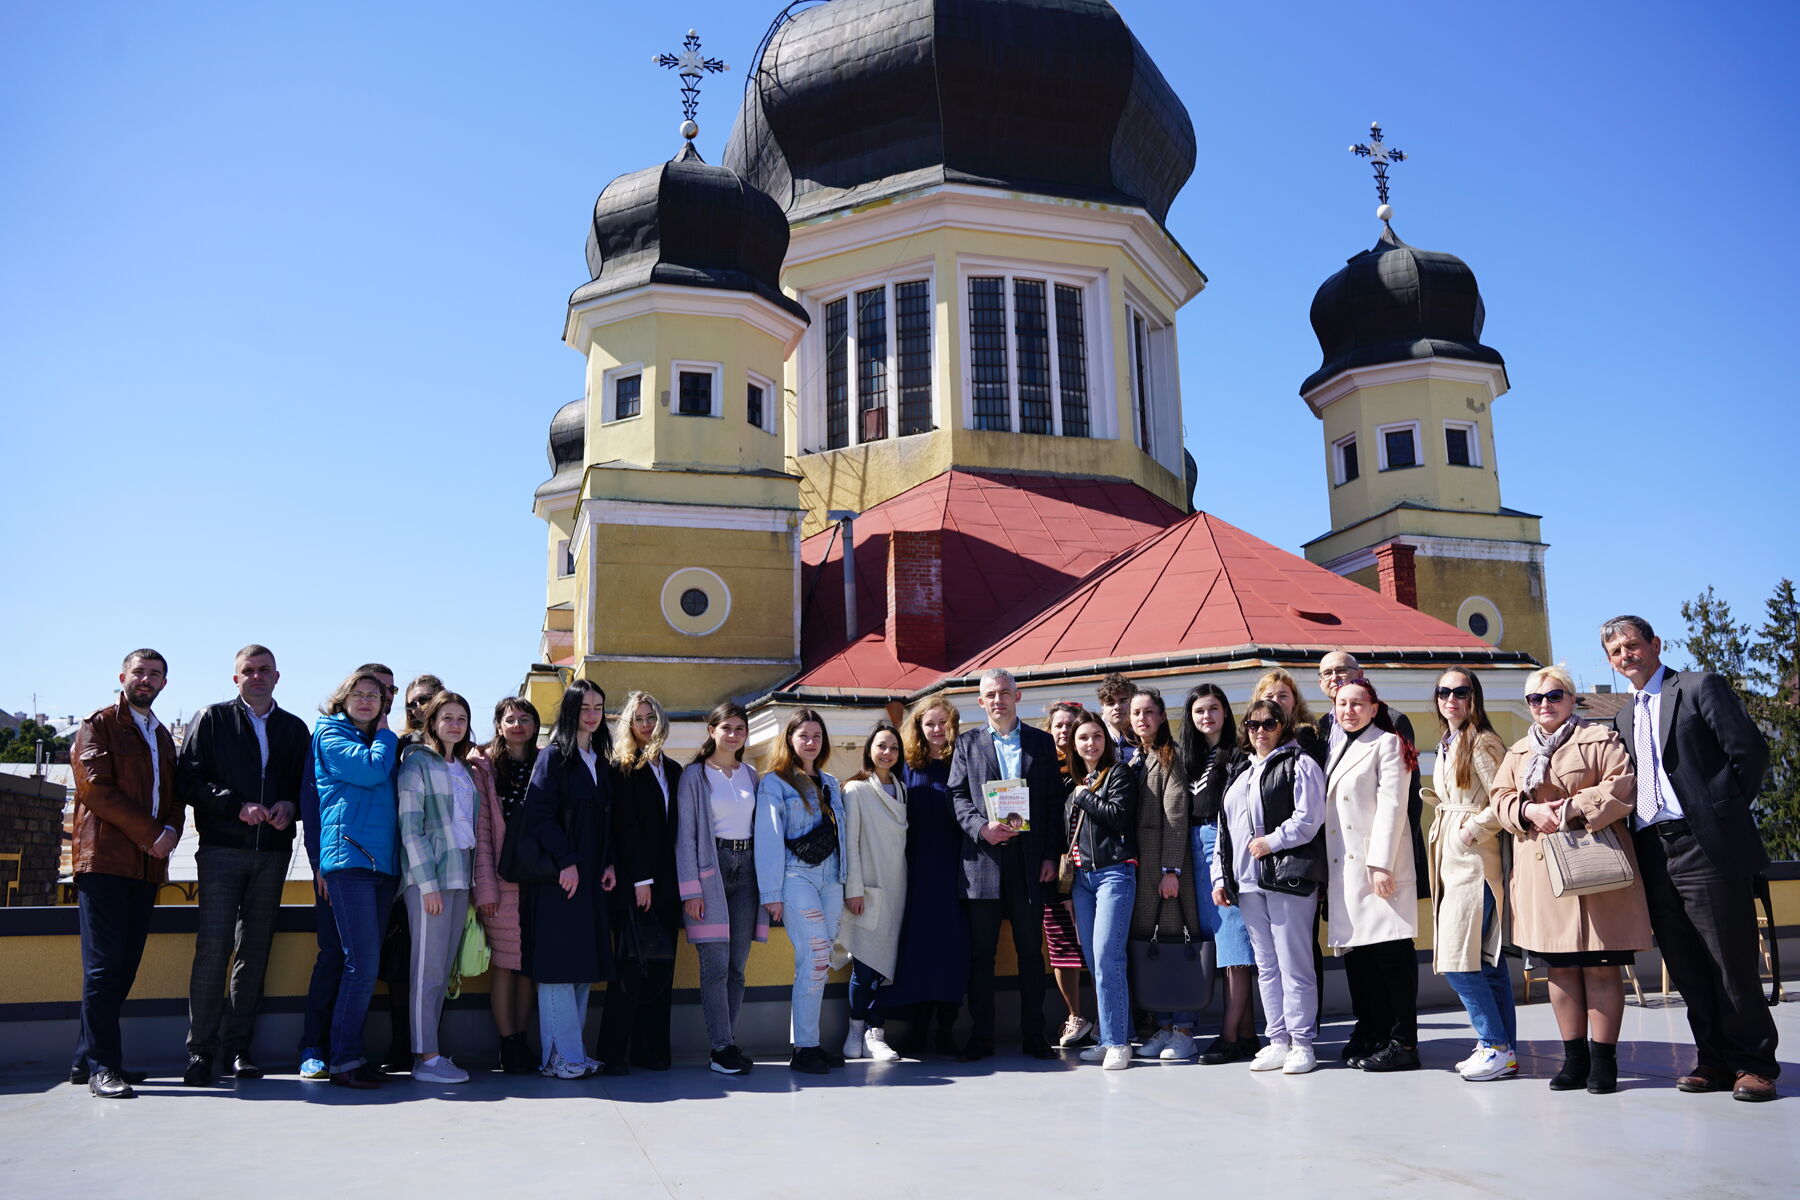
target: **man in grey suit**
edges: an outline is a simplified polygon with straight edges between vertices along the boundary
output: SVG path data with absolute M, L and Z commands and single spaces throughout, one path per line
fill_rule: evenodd
M 1735 1099 L 1754 1102 L 1775 1099 L 1777 1029 L 1760 993 L 1758 936 L 1753 905 L 1754 878 L 1770 861 L 1750 809 L 1770 761 L 1766 741 L 1725 679 L 1715 673 L 1670 671 L 1660 660 L 1661 643 L 1646 620 L 1626 614 L 1606 622 L 1600 635 L 1611 664 L 1633 685 L 1633 704 L 1615 716 L 1615 725 L 1637 770 L 1637 805 L 1632 827 L 1654 933 L 1670 976 L 1682 994 L 1697 1047 L 1697 1065 L 1676 1083 L 1683 1092 L 1731 1091 Z
M 962 851 L 962 891 L 971 929 L 969 1008 L 974 1022 L 971 1037 L 958 1056 L 959 1061 L 974 1061 L 993 1055 L 995 1027 L 994 964 L 1002 918 L 1010 923 L 1017 961 L 1021 1013 L 1020 1024 L 1024 1053 L 1044 1060 L 1056 1057 L 1046 1038 L 1043 1010 L 1045 983 L 1041 944 L 1043 903 L 1052 896 L 1056 860 L 1062 851 L 1062 788 L 1055 745 L 1047 732 L 1022 724 L 1016 714 L 1020 693 L 1010 672 L 993 668 L 980 677 L 978 701 L 988 719 L 982 727 L 961 733 L 955 743 L 948 785 L 957 820 L 968 836 Z M 1024 779 L 1030 795 L 1030 829 L 1022 831 L 988 818 L 983 785 L 1005 779 Z

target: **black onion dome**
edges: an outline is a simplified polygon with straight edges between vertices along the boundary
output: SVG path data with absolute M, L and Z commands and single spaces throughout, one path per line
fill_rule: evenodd
M 1501 353 L 1480 343 L 1486 312 L 1473 272 L 1458 256 L 1419 249 L 1404 243 L 1387 225 L 1373 249 L 1359 253 L 1317 290 L 1311 309 L 1311 321 L 1323 354 L 1323 364 L 1300 385 L 1302 394 L 1346 369 L 1434 357 L 1461 359 L 1505 366 Z
M 752 292 L 802 320 L 808 319 L 803 307 L 780 292 L 779 275 L 789 240 L 788 223 L 778 204 L 725 167 L 706 165 L 690 141 L 672 161 L 616 178 L 598 197 L 587 243 L 587 260 L 592 279 L 570 297 L 571 306 L 646 284 L 659 283 Z
M 1189 114 L 1119 14 L 1104 0 L 838 0 L 801 11 L 773 33 L 749 86 L 723 161 L 782 204 L 793 220 L 864 203 L 941 181 L 1147 208 L 1160 223 L 1196 163 L 1196 141 Z
M 587 399 L 582 397 L 569 402 L 558 409 L 550 424 L 547 452 L 553 476 L 537 489 L 539 495 L 565 490 L 578 484 L 585 465 L 585 438 L 587 418 Z

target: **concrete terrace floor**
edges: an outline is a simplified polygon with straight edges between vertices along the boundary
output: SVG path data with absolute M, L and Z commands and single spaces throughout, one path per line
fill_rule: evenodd
M 1460 1011 L 1425 1014 L 1421 1034 L 1426 1070 L 1379 1077 L 1346 1070 L 1335 1059 L 1348 1025 L 1330 1023 L 1320 1044 L 1326 1064 L 1311 1076 L 1252 1075 L 1242 1065 L 1142 1064 L 1115 1074 L 1073 1061 L 1040 1063 L 1007 1053 L 968 1067 L 941 1060 L 854 1064 L 819 1080 L 764 1059 L 750 1076 L 730 1081 L 690 1062 L 669 1072 L 573 1083 L 481 1072 L 462 1087 L 428 1087 L 400 1077 L 377 1093 L 355 1094 L 287 1074 L 205 1090 L 187 1090 L 165 1072 L 131 1101 L 96 1101 L 85 1090 L 40 1075 L 0 1074 L 0 1178 L 9 1197 L 172 1193 L 184 1196 L 694 1196 L 1106 1196 L 1557 1197 L 1790 1197 L 1800 1174 L 1800 1004 L 1775 1009 L 1787 1060 L 1782 1099 L 1762 1106 L 1676 1092 L 1671 1081 L 1691 1064 L 1680 1002 L 1628 1007 L 1620 1093 L 1608 1097 L 1546 1090 L 1561 1051 L 1547 1003 L 1521 1007 L 1521 1078 L 1469 1085 L 1447 1070 L 1472 1040 Z

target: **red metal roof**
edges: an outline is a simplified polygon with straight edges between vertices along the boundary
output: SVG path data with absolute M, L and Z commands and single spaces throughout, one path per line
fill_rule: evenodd
M 803 674 L 788 687 L 859 692 L 909 692 L 931 684 L 961 662 L 1024 625 L 1098 566 L 1181 518 L 1180 512 L 1135 484 L 1118 481 L 979 473 L 952 469 L 870 509 L 855 520 L 859 637 L 845 638 L 841 544 L 830 529 L 806 539 L 802 548 L 807 605 L 803 618 Z M 933 664 L 901 663 L 885 640 L 888 534 L 894 530 L 941 530 L 947 661 Z

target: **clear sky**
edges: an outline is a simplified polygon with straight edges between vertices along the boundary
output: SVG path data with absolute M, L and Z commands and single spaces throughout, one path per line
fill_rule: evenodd
M 439 674 L 482 709 L 517 686 L 535 653 L 543 605 L 544 528 L 530 513 L 551 413 L 582 389 L 582 359 L 559 342 L 567 294 L 585 281 L 584 226 L 605 183 L 679 149 L 676 81 L 649 61 L 693 27 L 733 71 L 705 85 L 699 149 L 719 162 L 753 48 L 781 3 L 703 0 L 673 6 L 606 3 L 157 4 L 85 1 L 0 6 L 0 472 L 13 528 L 0 574 L 0 708 L 81 714 L 108 700 L 123 650 L 149 643 L 171 659 L 168 718 L 229 694 L 232 651 L 249 640 L 274 646 L 284 672 L 277 699 L 307 715 L 345 670 L 368 658 Z M 1212 283 L 1181 312 L 1180 347 L 1188 444 L 1201 465 L 1199 505 L 1290 550 L 1328 528 L 1321 434 L 1296 389 L 1320 359 L 1306 316 L 1315 287 L 1380 233 L 1368 165 L 1345 152 L 1375 118 L 1410 160 L 1394 168 L 1395 229 L 1413 245 L 1458 253 L 1476 271 L 1514 389 L 1495 408 L 1504 502 L 1543 515 L 1555 652 L 1586 685 L 1609 680 L 1593 631 L 1602 618 L 1629 609 L 1676 633 L 1679 603 L 1710 583 L 1746 618 L 1800 561 L 1792 500 L 1800 435 L 1793 381 L 1797 97 L 1791 60 L 1800 11 L 1790 4 L 1552 3 L 1218 4 L 1120 0 L 1117 5 L 1193 114 L 1201 158 L 1168 223 Z

